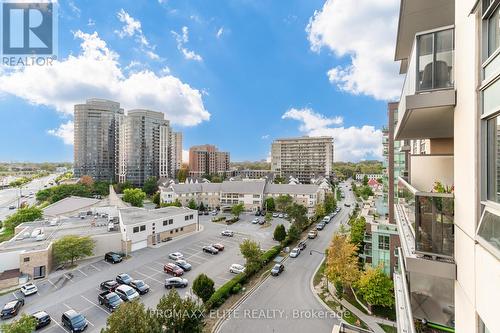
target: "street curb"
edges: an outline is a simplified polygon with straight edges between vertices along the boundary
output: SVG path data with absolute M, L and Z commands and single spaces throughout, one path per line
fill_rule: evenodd
M 328 311 L 335 314 L 335 315 L 339 315 L 329 307 L 319 296 L 316 292 L 314 288 L 314 278 L 319 270 L 321 266 L 326 259 L 325 259 L 318 265 L 315 271 L 310 280 L 310 289 L 313 294 L 320 304 Z M 340 319 L 341 321 L 343 320 L 341 319 Z

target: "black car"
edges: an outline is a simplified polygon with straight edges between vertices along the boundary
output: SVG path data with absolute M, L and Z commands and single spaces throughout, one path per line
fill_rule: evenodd
M 51 320 L 51 318 L 49 314 L 48 314 L 44 311 L 40 311 L 33 314 L 32 315 L 36 322 L 35 330 L 41 329 L 42 328 L 50 324 Z
M 188 280 L 184 278 L 176 277 L 172 277 L 174 278 L 167 278 L 165 281 L 165 288 L 169 289 L 174 288 L 184 288 L 188 286 Z
M 134 280 L 130 282 L 130 286 L 132 287 L 141 295 L 148 293 L 150 289 L 149 285 L 144 282 L 145 281 L 139 280 Z
M 301 251 L 305 249 L 306 247 L 307 246 L 305 241 L 300 241 L 302 242 L 299 242 L 297 246 Z
M 261 215 L 261 211 L 259 209 L 257 212 L 256 210 L 255 216 L 260 216 Z
M 265 216 L 266 214 L 267 213 L 263 210 L 262 212 L 261 210 L 261 216 Z
M 102 282 L 100 285 L 100 289 L 106 291 L 114 291 L 119 285 L 119 283 L 117 281 L 113 280 L 109 280 Z
M 70 332 L 74 333 L 75 332 L 82 332 L 87 328 L 88 324 L 87 320 L 86 319 L 83 315 L 79 313 L 74 310 L 70 310 L 62 314 L 61 320 L 62 326 L 68 328 Z
M 284 270 L 284 265 L 280 263 L 277 263 L 271 270 L 271 275 L 273 276 L 277 276 L 281 274 Z
M 209 253 L 214 255 L 218 254 L 219 251 L 215 248 L 212 246 L 204 246 L 203 248 L 203 252 Z
M 203 215 L 209 215 L 209 211 L 207 210 L 206 209 L 203 213 Z
M 122 256 L 117 253 L 113 252 L 109 252 L 105 254 L 105 256 L 104 260 L 108 262 L 113 263 L 113 264 L 121 262 L 123 260 Z
M 20 309 L 24 304 L 24 299 L 16 299 L 5 304 L 0 314 L 0 318 L 2 319 L 6 319 L 14 317 L 18 314 Z
M 109 310 L 112 312 L 118 308 L 123 301 L 115 292 L 108 291 L 104 291 L 98 295 L 98 300 L 99 304 L 104 306 Z
M 123 284 L 128 285 L 132 282 L 133 279 L 127 274 L 126 273 L 122 273 L 122 274 L 117 275 L 116 280 L 119 284 Z

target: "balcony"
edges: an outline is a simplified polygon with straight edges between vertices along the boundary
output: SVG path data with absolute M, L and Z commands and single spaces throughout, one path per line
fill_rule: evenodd
M 414 40 L 412 50 L 408 64 L 407 73 L 398 108 L 398 122 L 395 136 L 395 140 L 431 138 L 453 138 L 453 112 L 456 101 L 456 95 L 454 87 L 454 70 L 453 65 L 454 52 L 453 29 L 445 29 L 417 35 Z
M 370 233 L 365 233 L 364 236 L 363 242 L 366 243 L 372 243 L 372 234 Z
M 443 184 L 450 185 L 454 183 L 454 156 L 445 154 L 433 154 L 429 155 L 411 155 L 410 160 L 411 170 L 409 179 L 409 183 L 415 188 L 427 191 L 433 188 L 435 182 L 438 181 Z M 432 173 L 428 171 L 432 169 Z

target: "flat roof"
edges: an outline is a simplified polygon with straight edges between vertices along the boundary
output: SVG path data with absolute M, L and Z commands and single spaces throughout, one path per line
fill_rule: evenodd
M 74 196 L 70 196 L 54 203 L 44 208 L 43 212 L 45 216 L 53 217 L 58 216 L 70 214 L 80 210 L 84 210 L 95 205 L 101 201 L 98 199 L 90 198 Z
M 197 213 L 197 211 L 190 209 L 186 207 L 179 207 L 171 206 L 158 209 L 151 209 L 149 210 L 144 208 L 132 207 L 120 209 L 119 211 L 121 223 L 125 225 L 133 225 L 159 219 L 166 218 L 178 215 L 192 213 Z
M 314 194 L 319 190 L 319 185 L 307 184 L 275 184 L 267 183 L 265 190 L 266 193 L 273 193 L 294 194 Z

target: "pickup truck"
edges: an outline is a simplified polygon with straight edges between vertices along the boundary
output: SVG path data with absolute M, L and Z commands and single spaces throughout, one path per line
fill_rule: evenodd
M 115 292 L 109 291 L 104 291 L 106 292 L 99 293 L 98 296 L 98 301 L 100 305 L 102 305 L 112 312 L 117 309 L 120 304 L 124 302 L 123 301 Z

